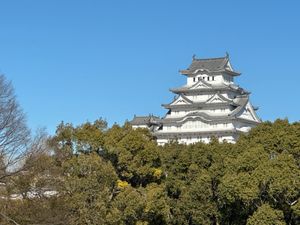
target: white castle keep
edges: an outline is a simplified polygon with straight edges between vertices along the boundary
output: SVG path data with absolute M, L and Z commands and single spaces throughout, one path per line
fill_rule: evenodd
M 234 70 L 230 62 L 228 54 L 220 58 L 196 59 L 194 56 L 191 64 L 188 69 L 179 71 L 187 77 L 187 84 L 181 87 L 169 89 L 177 95 L 171 103 L 161 105 L 169 111 L 161 118 L 152 115 L 146 116 L 135 116 L 130 122 L 133 128 L 149 128 L 155 137 L 156 136 L 158 144 L 162 145 L 176 139 L 179 143 L 189 144 L 201 141 L 208 143 L 212 137 L 216 137 L 220 141 L 225 141 L 233 143 L 236 141 L 240 133 L 248 132 L 253 127 L 261 122 L 256 113 L 257 108 L 253 107 L 249 100 L 250 93 L 234 83 L 234 78 L 241 74 Z

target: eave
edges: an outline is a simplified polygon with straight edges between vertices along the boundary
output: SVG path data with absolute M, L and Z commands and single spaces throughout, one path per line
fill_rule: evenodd
M 183 105 L 179 105 L 163 104 L 161 106 L 167 109 L 182 109 L 189 108 L 189 109 L 193 108 L 198 109 L 214 109 L 215 107 L 226 106 L 239 106 L 233 102 L 228 102 L 210 103 L 203 102 L 201 103 L 196 103 Z
M 224 72 L 230 75 L 235 76 L 239 76 L 242 74 L 240 72 L 234 71 L 229 70 L 225 69 Z
M 240 76 L 241 74 L 241 73 L 237 71 L 232 71 L 227 69 L 224 69 L 220 70 L 213 71 L 205 70 L 197 70 L 193 71 L 187 70 L 180 70 L 179 72 L 183 75 L 188 76 L 190 77 L 195 76 L 199 74 L 218 75 L 223 74 L 221 73 L 225 73 L 232 76 Z
M 232 128 L 227 128 L 229 129 L 219 130 L 214 130 L 216 131 L 211 130 L 195 131 L 183 131 L 173 132 L 163 132 L 161 131 L 152 133 L 154 134 L 154 136 L 158 137 L 175 136 L 184 136 L 197 135 L 201 135 L 208 134 L 206 135 L 221 134 L 234 134 L 241 133 L 243 132 L 236 130 L 238 129 Z
M 181 88 L 172 88 L 168 90 L 172 92 L 173 93 L 177 94 L 188 93 L 209 93 L 219 91 L 233 91 L 234 93 L 239 92 L 237 93 L 241 93 L 241 90 L 239 89 L 234 89 L 227 86 L 228 87 L 220 87 L 202 88 L 195 89 Z

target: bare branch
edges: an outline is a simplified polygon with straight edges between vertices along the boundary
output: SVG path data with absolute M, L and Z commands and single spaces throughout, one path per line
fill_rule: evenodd
M 27 157 L 29 153 L 30 136 L 30 132 L 26 124 L 25 116 L 17 101 L 12 84 L 2 75 L 0 75 L 0 181 L 5 177 L 15 174 L 18 170 L 19 163 L 23 161 Z
M 16 221 L 11 218 L 0 212 L 0 215 L 6 220 L 13 223 L 15 225 L 20 225 L 20 224 L 16 222 Z

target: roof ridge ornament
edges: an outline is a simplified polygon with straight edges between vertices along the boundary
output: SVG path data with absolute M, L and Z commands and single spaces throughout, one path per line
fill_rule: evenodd
M 192 59 L 195 60 L 196 60 L 196 54 L 193 54 Z
M 226 56 L 225 56 L 228 60 L 229 58 L 229 54 L 226 50 Z

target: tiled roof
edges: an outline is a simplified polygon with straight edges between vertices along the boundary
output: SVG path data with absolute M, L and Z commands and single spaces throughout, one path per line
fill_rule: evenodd
M 145 125 L 149 126 L 154 123 L 159 123 L 161 119 L 159 117 L 151 115 L 147 116 L 134 116 L 133 120 L 130 121 L 130 124 L 133 125 Z
M 188 69 L 192 72 L 199 69 L 202 69 L 210 71 L 217 71 L 223 69 L 228 61 L 228 58 L 226 57 L 223 57 L 219 58 L 214 58 L 202 59 L 198 59 L 194 58 L 191 64 Z
M 213 91 L 213 92 L 226 90 L 230 90 L 235 91 L 241 94 L 251 94 L 248 91 L 238 86 L 239 85 L 232 84 L 226 85 L 228 84 L 220 84 L 213 86 L 210 83 L 210 87 L 206 88 L 203 88 L 193 89 L 193 87 L 198 85 L 199 83 L 204 81 L 198 81 L 198 82 L 192 85 L 186 85 L 181 87 L 168 89 L 172 92 L 178 94 L 187 92 L 191 92 L 208 91 Z
M 191 65 L 185 70 L 182 70 L 181 73 L 184 74 L 192 74 L 198 71 L 198 70 L 202 70 L 210 72 L 223 71 L 225 71 L 232 74 L 233 75 L 239 75 L 239 73 L 234 71 L 231 71 L 228 67 L 227 69 L 227 64 L 229 61 L 229 57 L 227 53 L 225 57 L 213 58 L 198 59 L 194 57 L 193 58 Z

